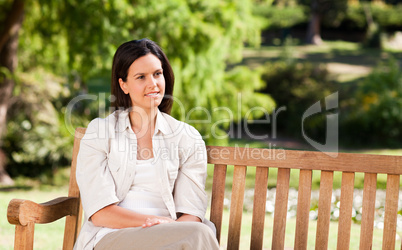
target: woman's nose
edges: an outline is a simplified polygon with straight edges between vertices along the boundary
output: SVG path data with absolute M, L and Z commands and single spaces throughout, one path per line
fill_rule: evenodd
M 151 76 L 149 81 L 148 84 L 149 86 L 153 86 L 152 87 L 157 85 L 157 79 L 155 77 Z

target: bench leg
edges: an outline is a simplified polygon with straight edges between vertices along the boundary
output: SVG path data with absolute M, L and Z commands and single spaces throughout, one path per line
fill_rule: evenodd
M 35 224 L 33 223 L 29 223 L 25 226 L 16 225 L 15 235 L 14 248 L 16 250 L 32 250 L 33 248 L 34 234 L 34 228 Z

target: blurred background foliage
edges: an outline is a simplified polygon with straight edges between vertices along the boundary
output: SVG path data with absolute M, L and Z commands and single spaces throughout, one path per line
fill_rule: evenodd
M 51 175 L 56 166 L 66 164 L 69 159 L 72 146 L 72 132 L 74 127 L 85 126 L 93 118 L 108 114 L 110 87 L 110 68 L 114 52 L 120 44 L 126 41 L 146 37 L 156 41 L 164 50 L 171 62 L 176 76 L 175 93 L 175 103 L 172 115 L 193 125 L 204 135 L 208 143 L 225 144 L 228 139 L 225 130 L 233 119 L 239 119 L 244 113 L 222 111 L 212 112 L 212 116 L 205 112 L 200 111 L 195 107 L 202 107 L 208 110 L 225 106 L 231 110 L 237 107 L 237 101 L 228 98 L 242 92 L 244 111 L 258 104 L 271 109 L 276 105 L 268 94 L 254 93 L 262 84 L 259 74 L 245 67 L 236 66 L 227 71 L 227 63 L 236 63 L 242 59 L 242 49 L 246 43 L 252 46 L 259 46 L 262 22 L 252 14 L 252 1 L 237 0 L 227 1 L 187 1 L 183 0 L 165 1 L 79 1 L 69 0 L 60 2 L 39 0 L 26 2 L 25 11 L 25 19 L 20 33 L 17 78 L 13 100 L 8 113 L 7 133 L 2 144 L 9 158 L 7 171 L 13 176 L 20 174 L 34 176 L 42 174 Z M 92 100 L 81 101 L 73 107 L 71 126 L 66 126 L 64 119 L 69 101 L 80 94 L 95 94 Z M 222 135 L 219 141 L 209 134 L 214 123 L 214 133 Z M 0 6 L 4 9 L 11 5 L 12 1 L 2 0 Z M 221 117 L 228 117 L 227 121 L 219 123 Z M 7 15 L 3 12 L 1 18 Z
M 344 121 L 345 134 L 355 135 L 348 140 L 353 140 L 355 138 L 360 138 L 358 143 L 370 145 L 385 145 L 389 147 L 401 147 L 402 135 L 402 77 L 401 67 L 393 57 L 383 62 L 379 63 L 365 79 L 358 83 L 358 87 L 354 93 L 355 99 L 349 107 L 345 111 L 347 115 Z M 346 141 L 349 143 L 354 143 L 351 141 Z
M 379 64 L 367 77 L 345 84 L 338 82 L 330 73 L 325 63 L 300 59 L 295 50 L 296 46 L 304 43 L 314 15 L 319 15 L 321 31 L 343 31 L 336 39 L 353 40 L 359 44 L 356 51 L 391 51 L 387 46 L 387 40 L 402 28 L 402 1 L 380 1 L 262 0 L 236 0 L 214 1 L 187 0 L 157 1 L 153 0 L 119 1 L 66 0 L 62 1 L 37 0 L 25 2 L 25 15 L 19 39 L 17 72 L 11 74 L 4 68 L 0 68 L 0 82 L 7 77 L 15 78 L 15 87 L 9 104 L 7 130 L 0 145 L 7 156 L 7 172 L 13 177 L 20 175 L 50 178 L 58 166 L 69 165 L 73 141 L 72 131 L 77 126 L 86 126 L 91 119 L 109 114 L 110 72 L 113 55 L 118 46 L 125 41 L 147 37 L 155 41 L 164 49 L 174 69 L 176 80 L 174 93 L 175 99 L 172 115 L 178 119 L 189 123 L 198 129 L 208 144 L 227 145 L 234 138 L 232 128 L 242 122 L 247 113 L 247 122 L 264 118 L 262 110 L 248 113 L 253 107 L 261 107 L 270 112 L 276 107 L 287 106 L 278 122 L 279 131 L 284 137 L 301 138 L 300 119 L 306 108 L 333 92 L 339 91 L 341 99 L 341 144 L 347 146 L 359 147 L 371 143 L 379 147 L 401 147 L 402 131 L 402 115 L 401 111 L 402 79 L 399 58 L 391 59 Z M 249 47 L 264 52 L 264 46 L 276 46 L 280 54 L 275 60 L 266 60 L 258 67 L 249 67 L 243 60 L 244 49 Z M 325 138 L 325 116 L 312 117 L 305 125 L 307 132 L 319 141 Z M 0 0 L 0 23 L 4 23 L 13 0 Z M 70 111 L 68 104 L 75 98 L 86 94 L 90 96 L 74 105 Z M 253 128 L 263 132 L 268 128 L 261 125 Z M 71 121 L 65 122 L 66 115 L 71 111 Z M 324 40 L 331 39 L 322 32 Z

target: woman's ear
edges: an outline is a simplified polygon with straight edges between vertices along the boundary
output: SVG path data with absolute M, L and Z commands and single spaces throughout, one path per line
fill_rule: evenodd
M 120 78 L 119 77 L 119 81 L 118 79 L 120 87 L 125 94 L 128 94 L 127 84 Z

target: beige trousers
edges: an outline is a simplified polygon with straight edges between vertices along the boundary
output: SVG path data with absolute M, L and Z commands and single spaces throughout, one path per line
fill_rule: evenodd
M 158 249 L 203 250 L 211 250 L 220 249 L 216 238 L 211 228 L 202 223 L 196 222 L 176 222 L 156 225 L 148 228 L 143 228 L 139 227 L 122 229 L 105 235 L 97 244 L 94 249 L 97 250 L 108 250 L 139 249 L 154 250 Z

